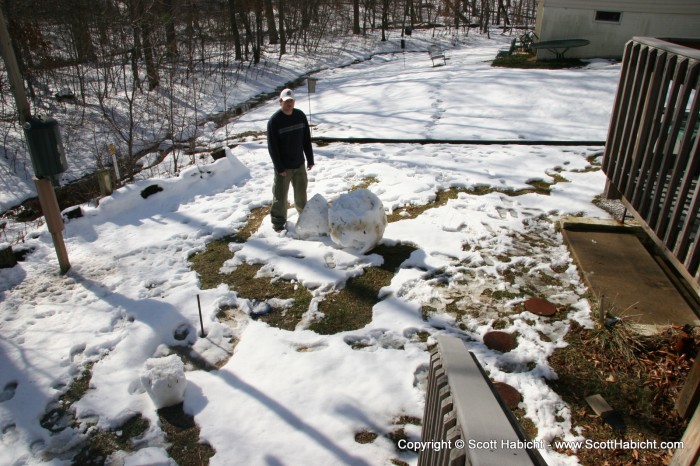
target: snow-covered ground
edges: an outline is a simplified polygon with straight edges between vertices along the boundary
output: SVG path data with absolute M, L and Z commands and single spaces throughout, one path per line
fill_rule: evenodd
M 70 464 L 71 450 L 94 428 L 113 429 L 138 412 L 151 422 L 138 452 L 114 455 L 114 464 L 169 464 L 154 404 L 140 379 L 146 360 L 171 353 L 171 346 L 188 344 L 210 362 L 223 364 L 218 371 L 188 370 L 184 408 L 201 428 L 201 439 L 216 449 L 211 465 L 389 465 L 394 457 L 415 465 L 417 455 L 399 451 L 388 437 L 401 416 L 422 417 L 428 352 L 416 332 L 446 333 L 462 338 L 494 380 L 514 385 L 523 396 L 522 406 L 545 441 L 586 436 L 570 423 L 569 409 L 543 380 L 555 376 L 546 359 L 561 344 L 572 320 L 590 325 L 590 309 L 574 263 L 554 224 L 563 215 L 609 216 L 590 202 L 603 191 L 605 176 L 589 165 L 602 148 L 574 146 L 407 144 L 332 144 L 315 147 L 316 165 L 309 173 L 309 198 L 318 192 L 330 201 L 367 179 L 388 213 L 406 205 L 431 203 L 439 189 L 487 186 L 498 189 L 486 195 L 461 194 L 444 205 L 387 225 L 384 237 L 386 244 L 407 243 L 417 248 L 382 292 L 370 324 L 360 330 L 320 336 L 301 325 L 294 331 L 279 330 L 240 312 L 234 323 L 218 321 L 217 314 L 222 305 L 249 309 L 236 290 L 223 285 L 202 291 L 187 258 L 213 240 L 235 232 L 244 225 L 251 210 L 271 202 L 272 167 L 263 135 L 267 119 L 279 106 L 274 99 L 221 128 L 208 127 L 197 140 L 202 146 L 250 131 L 254 133 L 220 160 L 183 169 L 178 177 L 142 180 L 122 188 L 96 206 L 83 205 L 84 217 L 67 222 L 64 234 L 72 268 L 60 276 L 50 234 L 43 228 L 30 233 L 25 241 L 35 251 L 16 267 L 0 270 L 0 464 Z M 605 140 L 620 65 L 598 60 L 581 69 L 545 71 L 490 68 L 489 62 L 510 38 L 472 36 L 447 51 L 447 65 L 433 68 L 426 52 L 385 53 L 351 66 L 332 67 L 318 73 L 317 92 L 309 98 L 304 87 L 297 89 L 297 106 L 310 114 L 314 136 L 449 139 Z M 246 243 L 231 246 L 236 262 L 264 263 L 263 273 L 294 280 L 312 292 L 311 316 L 325 295 L 382 258 L 341 250 L 328 238 L 301 240 L 295 237 L 296 212 L 291 209 L 287 233 L 274 233 L 268 218 Z M 88 363 L 94 363 L 89 392 L 72 406 L 81 425 L 52 434 L 38 422 Z M 514 292 L 534 289 L 562 311 L 556 319 L 539 317 L 519 309 L 524 298 L 498 299 L 484 290 Z M 482 337 L 498 321 L 502 330 L 518 333 L 518 348 L 505 354 L 487 349 Z M 509 195 L 503 192 L 527 188 L 534 179 L 553 183 L 550 194 Z M 579 460 L 544 449 L 542 453 L 550 464 L 577 464 Z M 354 436 L 363 430 L 380 434 L 372 444 L 357 444 Z M 207 336 L 200 339 L 197 294 L 201 300 Z M 510 284 L 506 276 L 516 267 L 531 273 Z M 155 182 L 164 190 L 144 199 L 139 192 Z M 459 320 L 446 312 L 449 304 L 469 311 Z M 406 432 L 413 441 L 420 437 L 420 426 L 405 425 Z M 314 67 L 306 65 L 297 69 L 300 75 Z M 424 320 L 425 307 L 435 310 Z M 362 340 L 361 350 L 351 344 Z

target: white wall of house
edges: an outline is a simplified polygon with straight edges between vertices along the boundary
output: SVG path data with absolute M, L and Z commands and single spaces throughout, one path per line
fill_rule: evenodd
M 566 57 L 589 58 L 593 57 L 614 58 L 622 57 L 625 43 L 636 36 L 687 38 L 700 38 L 700 0 L 539 0 L 536 27 L 535 31 L 541 41 L 548 40 L 580 38 L 590 40 L 590 45 L 569 50 Z M 538 59 L 554 58 L 552 53 L 541 49 L 538 53 Z

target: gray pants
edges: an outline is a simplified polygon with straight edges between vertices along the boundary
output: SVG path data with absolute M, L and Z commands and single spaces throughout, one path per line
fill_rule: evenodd
M 308 183 L 306 169 L 303 163 L 299 168 L 293 169 L 286 169 L 286 176 L 281 176 L 275 172 L 273 187 L 273 200 L 271 210 L 271 219 L 274 227 L 279 228 L 285 228 L 287 217 L 287 206 L 289 186 L 292 185 L 294 192 L 294 204 L 297 211 L 300 212 L 304 209 L 307 201 L 307 187 Z

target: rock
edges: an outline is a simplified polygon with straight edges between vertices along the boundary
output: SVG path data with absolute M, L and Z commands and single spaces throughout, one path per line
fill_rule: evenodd
M 9 268 L 13 267 L 17 264 L 17 260 L 12 248 L 11 244 L 5 242 L 0 244 L 0 268 Z
M 329 209 L 328 218 L 331 238 L 335 243 L 344 248 L 350 249 L 358 253 L 363 254 L 371 250 L 381 241 L 387 222 L 386 216 L 382 202 L 375 194 L 366 189 L 359 189 L 342 195 L 335 200 Z
M 81 207 L 79 206 L 75 206 L 64 211 L 64 214 L 67 219 L 74 219 L 83 217 L 83 212 Z
M 299 216 L 296 225 L 296 230 L 297 236 L 301 239 L 313 238 L 323 236 L 328 236 L 330 232 L 329 221 L 329 209 L 327 200 L 320 194 L 315 194 L 308 202 Z
M 56 92 L 55 94 L 55 98 L 58 102 L 67 101 L 73 101 L 77 98 L 76 97 L 72 90 L 68 88 L 63 88 Z
M 145 199 L 152 195 L 157 193 L 163 191 L 163 188 L 156 184 L 147 187 L 141 191 L 141 197 Z
M 143 386 L 151 398 L 157 409 L 175 405 L 184 402 L 184 395 L 187 383 L 183 361 L 176 355 L 165 356 L 167 357 L 155 358 L 151 358 L 146 361 L 140 377 Z
M 510 351 L 516 347 L 517 343 L 515 337 L 510 333 L 499 331 L 492 331 L 485 334 L 483 340 L 484 344 L 490 349 L 502 352 L 504 353 Z
M 212 150 L 211 155 L 212 157 L 215 161 L 220 159 L 226 157 L 226 148 L 222 147 Z
M 525 301 L 525 309 L 530 312 L 538 315 L 545 316 L 550 316 L 554 315 L 557 311 L 555 305 L 545 299 L 533 297 Z

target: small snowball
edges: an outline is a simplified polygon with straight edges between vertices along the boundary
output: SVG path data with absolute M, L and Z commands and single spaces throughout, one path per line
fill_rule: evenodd
M 328 213 L 329 209 L 327 200 L 320 194 L 316 194 L 308 201 L 304 209 L 299 216 L 296 226 L 296 230 L 297 234 L 300 239 L 307 239 L 316 237 L 329 235 L 329 224 Z
M 184 365 L 180 358 L 176 354 L 164 357 L 156 358 L 151 358 L 146 361 L 140 378 L 143 385 L 157 409 L 175 405 L 183 402 L 187 383 Z

